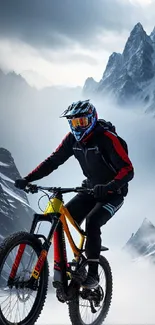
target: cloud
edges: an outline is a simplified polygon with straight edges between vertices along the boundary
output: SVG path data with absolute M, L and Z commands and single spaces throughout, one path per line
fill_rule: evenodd
M 76 44 L 80 44 L 85 47 L 89 47 L 93 44 L 97 42 L 97 36 L 104 31 L 122 32 L 122 30 L 130 30 L 136 21 L 137 8 L 128 1 L 118 0 L 97 0 L 84 0 L 73 1 L 67 0 L 63 1 L 59 0 L 43 0 L 45 1 L 32 0 L 23 1 L 17 0 L 12 1 L 10 0 L 0 0 L 0 37 L 7 38 L 13 38 L 18 39 L 36 48 L 49 48 L 54 50 L 65 47 L 71 48 Z
M 131 3 L 136 6 L 140 6 L 138 5 L 145 7 L 150 6 L 148 5 L 152 4 L 153 0 L 130 0 Z
M 155 4 L 149 0 L 143 0 L 146 4 L 144 8 L 139 0 L 77 0 L 73 1 L 69 0 L 43 0 L 45 1 L 32 0 L 23 1 L 17 0 L 0 0 L 0 67 L 6 70 L 13 70 L 18 73 L 22 73 L 26 70 L 32 70 L 43 76 L 44 82 L 40 82 L 44 86 L 48 85 L 47 78 L 50 84 L 62 84 L 83 85 L 87 77 L 90 76 L 99 81 L 107 64 L 108 59 L 112 52 L 122 52 L 126 41 L 134 25 L 139 21 L 143 24 L 145 30 L 149 33 L 153 30 L 155 18 L 154 16 L 155 8 Z M 39 87 L 38 79 L 34 77 L 34 84 Z
M 122 252 L 115 250 L 113 252 L 109 251 L 105 254 L 110 263 L 113 275 L 113 291 L 112 302 L 105 323 L 107 325 L 117 324 L 121 325 L 128 324 L 132 325 L 147 324 L 154 324 L 155 314 L 154 304 L 155 296 L 155 292 L 154 288 L 155 282 L 154 271 L 154 266 L 147 261 L 141 260 L 134 263 L 130 260 L 129 256 Z M 40 325 L 69 325 L 70 321 L 66 304 L 60 304 L 53 294 L 48 294 L 45 305 L 37 324 Z M 84 321 L 88 316 L 89 312 L 88 308 L 85 308 L 85 313 L 82 314 Z
M 96 65 L 97 63 L 97 59 L 93 55 L 93 53 L 81 51 L 83 50 L 78 48 L 70 52 L 67 48 L 66 51 L 64 48 L 63 53 L 63 60 L 62 57 L 62 51 L 54 52 L 47 50 L 41 50 L 41 53 L 43 57 L 47 60 L 51 62 L 51 61 L 55 63 L 59 63 L 59 65 L 63 65 L 64 63 L 68 63 L 67 64 L 71 62 L 76 63 L 80 63 L 82 62 L 86 64 L 92 65 Z
M 116 324 L 124 325 L 125 324 L 154 324 L 155 315 L 155 311 L 153 306 L 153 302 L 155 297 L 154 286 L 155 282 L 154 275 L 154 266 L 147 261 L 143 260 L 138 261 L 135 263 L 131 262 L 127 255 L 115 250 L 115 251 L 107 253 L 106 256 L 110 262 L 113 273 L 114 286 L 112 303 L 106 322 L 107 325 Z
M 101 68 L 99 62 L 99 57 L 97 60 L 95 52 L 87 51 L 83 51 L 82 49 L 71 51 L 67 49 L 63 49 L 63 51 L 54 52 L 47 49 L 41 49 L 39 50 L 21 42 L 16 42 L 12 40 L 0 40 L 0 68 L 5 71 L 14 70 L 16 73 L 24 75 L 27 81 L 39 88 L 42 87 L 46 87 L 47 85 L 60 84 L 76 86 L 79 85 L 83 85 L 86 79 L 89 75 L 93 75 L 98 81 L 100 79 L 102 72 L 103 62 L 107 62 L 109 55 L 102 53 Z M 25 70 L 31 71 L 31 76 L 26 73 L 25 75 Z M 38 74 L 40 75 L 38 80 Z

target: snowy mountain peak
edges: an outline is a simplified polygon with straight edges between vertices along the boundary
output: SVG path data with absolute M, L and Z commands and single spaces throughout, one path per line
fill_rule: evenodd
M 155 226 L 146 218 L 145 218 L 136 233 L 132 235 L 124 247 L 124 249 L 131 253 L 132 256 L 135 257 L 142 256 L 146 258 L 147 257 L 151 258 L 155 263 Z
M 143 222 L 142 223 L 141 227 L 151 227 L 149 226 L 153 227 L 152 226 L 154 227 L 148 218 L 144 218 Z
M 2 147 L 0 149 L 0 159 L 6 159 L 6 155 L 8 157 L 11 157 L 11 153 L 6 149 Z
M 147 111 L 154 110 L 155 104 L 155 91 L 154 87 L 155 77 L 155 42 L 152 41 L 155 40 L 155 28 L 149 37 L 143 28 L 142 23 L 137 23 L 132 30 L 128 38 L 126 43 L 122 54 L 120 53 L 113 52 L 110 56 L 105 70 L 100 81 L 97 84 L 94 80 L 90 78 L 86 80 L 83 90 L 86 96 L 85 90 L 87 90 L 87 96 L 106 96 L 110 95 L 115 99 L 117 103 L 124 106 L 129 105 L 145 105 Z M 90 80 L 93 80 L 91 83 L 91 88 L 90 85 Z
M 144 33 L 142 32 L 146 33 L 145 32 L 141 23 L 139 21 L 134 27 L 131 33 Z
M 88 77 L 85 82 L 83 89 L 84 94 L 87 94 L 88 92 L 88 94 L 94 91 L 96 88 L 98 84 L 92 77 Z
M 120 60 L 122 57 L 122 55 L 120 53 L 114 52 L 110 55 L 108 63 L 112 62 L 111 63 L 114 61 Z
M 142 56 L 144 49 L 145 51 L 145 47 L 148 48 L 151 46 L 151 41 L 149 36 L 147 35 L 142 26 L 139 22 L 133 29 L 131 32 L 129 37 L 127 41 L 123 52 L 123 56 L 126 61 L 130 60 L 133 56 L 138 54 Z M 137 53 L 138 52 L 140 53 Z

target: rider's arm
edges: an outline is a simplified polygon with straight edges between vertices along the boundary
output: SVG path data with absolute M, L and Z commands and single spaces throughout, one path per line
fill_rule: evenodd
M 105 137 L 105 147 L 113 167 L 114 167 L 116 171 L 116 175 L 112 183 L 113 190 L 114 189 L 118 189 L 120 188 L 128 182 L 134 177 L 134 169 L 132 164 L 129 158 L 127 153 L 126 153 L 119 140 L 113 133 L 107 131 L 104 133 Z
M 29 182 L 30 182 L 43 178 L 43 177 L 48 175 L 53 171 L 59 167 L 59 165 L 63 164 L 67 159 L 73 155 L 73 151 L 72 147 L 73 137 L 71 133 L 68 133 L 61 143 L 51 155 L 40 164 L 30 173 L 25 177 L 24 178 Z

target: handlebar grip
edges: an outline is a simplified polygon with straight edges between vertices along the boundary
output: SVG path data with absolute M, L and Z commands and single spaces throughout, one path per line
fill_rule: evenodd
M 77 188 L 77 192 L 82 193 L 90 194 L 93 195 L 94 194 L 94 190 L 91 188 L 83 187 L 79 187 L 81 188 Z

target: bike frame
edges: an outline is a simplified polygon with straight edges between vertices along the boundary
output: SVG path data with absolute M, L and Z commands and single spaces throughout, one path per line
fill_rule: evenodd
M 80 256 L 83 250 L 83 246 L 86 238 L 86 234 L 78 225 L 70 214 L 68 210 L 63 203 L 62 194 L 58 193 L 60 194 L 50 197 L 46 208 L 43 214 L 34 214 L 34 216 L 31 228 L 30 233 L 33 234 L 39 238 L 43 238 L 44 242 L 42 246 L 42 250 L 34 268 L 31 275 L 31 283 L 34 283 L 39 277 L 48 253 L 54 233 L 57 228 L 59 229 L 60 253 L 62 270 L 61 271 L 63 275 L 64 285 L 67 284 L 66 267 L 66 262 L 64 258 L 65 249 L 65 239 L 62 238 L 63 232 L 65 232 L 69 242 L 70 246 L 75 257 L 77 262 L 78 262 Z M 26 246 L 23 242 L 19 247 L 14 263 L 13 263 L 9 278 L 9 284 L 14 280 L 23 254 Z M 43 235 L 39 234 L 34 234 L 37 224 L 41 221 L 46 221 L 51 223 L 50 230 L 47 238 Z M 71 234 L 67 222 L 67 218 L 72 225 L 79 234 L 80 236 L 80 242 L 78 247 L 77 247 Z

